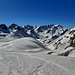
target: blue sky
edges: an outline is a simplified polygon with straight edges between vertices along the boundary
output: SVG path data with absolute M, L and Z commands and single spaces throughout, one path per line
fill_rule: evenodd
M 55 24 L 59 24 L 66 28 L 71 28 L 75 27 L 75 0 L 0 0 L 0 24 L 6 24 L 8 26 L 12 24 L 13 23 L 15 23 L 20 26 L 29 25 L 27 24 L 32 25 L 40 25 Z

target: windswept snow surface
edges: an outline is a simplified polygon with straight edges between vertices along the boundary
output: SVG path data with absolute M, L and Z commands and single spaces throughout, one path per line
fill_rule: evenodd
M 49 49 L 44 46 L 38 41 L 34 40 L 36 39 L 31 38 L 27 38 L 15 39 L 15 40 L 7 38 L 8 39 L 4 38 L 1 38 L 0 41 L 0 75 L 75 75 L 75 58 L 73 57 L 66 57 L 54 55 L 51 55 L 47 54 L 49 51 Z

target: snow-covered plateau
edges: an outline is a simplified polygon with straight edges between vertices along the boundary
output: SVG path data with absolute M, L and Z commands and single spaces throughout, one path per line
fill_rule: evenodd
M 28 26 L 20 27 L 16 25 L 12 25 L 9 27 L 4 26 L 6 25 L 0 25 L 0 75 L 75 75 L 75 28 L 68 30 L 59 25 L 55 25 L 39 26 Z

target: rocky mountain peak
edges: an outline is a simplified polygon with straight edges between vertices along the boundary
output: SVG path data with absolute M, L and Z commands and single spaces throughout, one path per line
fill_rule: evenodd
M 0 27 L 3 29 L 7 30 L 7 26 L 4 24 L 0 24 Z
M 67 32 L 68 30 L 64 28 L 60 25 L 58 24 L 59 25 L 54 24 L 48 25 L 34 26 L 27 25 L 22 27 L 17 25 L 18 24 L 13 24 L 15 23 L 11 24 L 8 28 L 5 24 L 1 24 L 0 27 L 4 29 L 4 32 L 2 29 L 1 32 L 2 30 L 5 34 L 6 30 L 7 29 L 9 29 L 7 30 L 11 33 L 6 36 L 10 35 L 12 38 L 12 34 L 15 38 L 15 36 L 19 37 L 19 35 L 22 37 L 30 37 L 30 36 L 38 40 L 39 38 L 40 42 L 44 43 L 42 44 L 47 44 L 56 39 Z

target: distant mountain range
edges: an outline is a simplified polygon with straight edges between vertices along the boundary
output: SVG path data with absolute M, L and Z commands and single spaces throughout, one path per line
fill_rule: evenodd
M 45 45 L 46 45 L 52 41 L 56 39 L 64 34 L 69 30 L 65 28 L 64 28 L 60 25 L 53 24 L 49 25 L 33 26 L 27 25 L 22 27 L 15 24 L 11 24 L 8 28 L 5 24 L 1 24 L 0 27 L 0 36 L 3 37 L 17 38 L 28 37 L 32 37 L 38 40 L 44 44 Z

